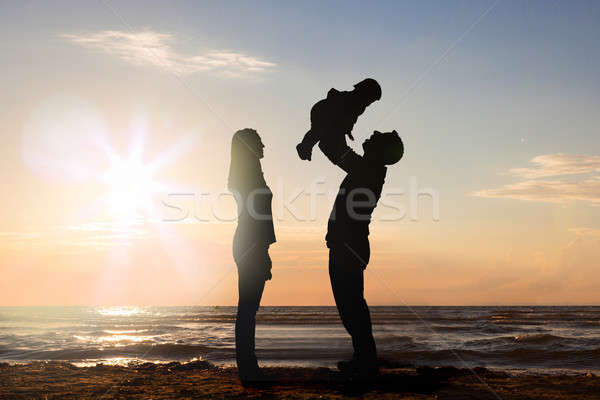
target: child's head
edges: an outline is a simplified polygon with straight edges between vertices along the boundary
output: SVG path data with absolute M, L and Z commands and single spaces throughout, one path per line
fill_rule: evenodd
M 403 143 L 397 132 L 395 130 L 391 132 L 382 133 L 378 131 L 374 131 L 373 135 L 364 141 L 362 145 L 364 152 L 364 157 L 369 160 L 386 165 L 392 165 L 398 162 L 403 157 L 404 149 Z
M 381 99 L 382 91 L 380 86 L 377 81 L 371 78 L 367 78 L 358 83 L 354 85 L 354 93 L 366 107 L 374 102 Z

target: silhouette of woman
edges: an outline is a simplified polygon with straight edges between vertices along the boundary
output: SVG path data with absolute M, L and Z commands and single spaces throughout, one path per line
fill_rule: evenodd
M 233 256 L 237 265 L 239 296 L 235 329 L 236 349 L 236 358 L 239 376 L 243 382 L 260 380 L 261 374 L 255 353 L 255 320 L 266 281 L 271 279 L 271 260 L 268 253 L 269 246 L 276 241 L 274 231 L 271 206 L 272 194 L 264 179 L 260 161 L 263 156 L 264 145 L 255 130 L 247 128 L 236 132 L 232 139 L 228 188 L 234 194 L 238 209 L 238 222 L 233 241 Z

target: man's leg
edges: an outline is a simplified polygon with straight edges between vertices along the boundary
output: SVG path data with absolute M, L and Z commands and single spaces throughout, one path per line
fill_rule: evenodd
M 364 297 L 364 287 L 363 266 L 346 247 L 335 247 L 330 249 L 329 273 L 334 296 L 339 313 L 344 326 L 352 338 L 354 350 L 354 360 L 364 369 L 376 368 L 376 349 L 375 342 L 373 337 L 369 310 Z

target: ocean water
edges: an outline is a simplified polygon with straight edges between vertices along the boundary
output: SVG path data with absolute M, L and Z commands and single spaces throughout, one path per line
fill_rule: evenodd
M 412 365 L 429 365 L 479 366 L 536 372 L 600 371 L 600 307 L 391 307 L 371 307 L 374 332 L 380 357 Z M 0 362 L 25 362 L 35 360 L 63 360 L 79 365 L 92 365 L 98 363 L 127 363 L 134 360 L 158 362 L 204 359 L 220 365 L 234 364 L 234 331 L 235 307 L 0 307 Z M 334 307 L 262 307 L 258 314 L 257 337 L 257 353 L 262 365 L 334 366 L 337 361 L 351 356 L 351 344 Z

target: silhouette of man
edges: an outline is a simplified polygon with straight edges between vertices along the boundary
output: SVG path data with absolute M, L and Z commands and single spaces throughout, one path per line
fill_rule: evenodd
M 362 144 L 364 155 L 360 156 L 348 147 L 343 136 L 322 138 L 319 146 L 326 156 L 336 165 L 343 169 L 347 174 L 342 182 L 329 219 L 326 240 L 329 250 L 329 271 L 331 284 L 338 311 L 344 326 L 352 338 L 354 353 L 352 360 L 338 362 L 338 368 L 344 373 L 360 376 L 375 376 L 378 372 L 376 346 L 373 336 L 369 310 L 364 297 L 364 270 L 369 262 L 370 252 L 368 236 L 371 216 L 380 197 L 387 170 L 386 165 L 393 165 L 402 158 L 404 151 L 403 143 L 396 131 L 384 133 L 376 132 Z
M 338 136 L 343 139 L 346 134 L 352 140 L 354 140 L 351 132 L 358 118 L 370 104 L 380 99 L 382 92 L 380 86 L 375 79 L 368 78 L 354 85 L 353 91 L 339 91 L 334 88 L 330 89 L 326 99 L 322 99 L 313 106 L 311 110 L 311 129 L 305 135 L 301 143 L 296 146 L 299 157 L 303 160 L 311 160 L 312 152 L 312 148 L 323 138 L 327 138 L 333 136 Z

